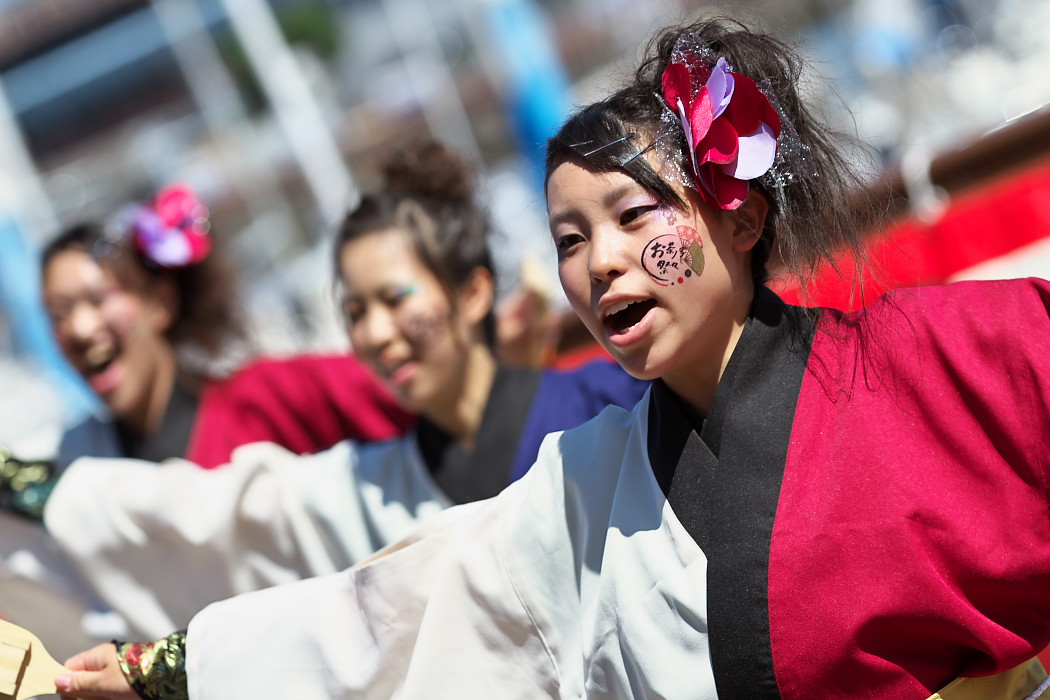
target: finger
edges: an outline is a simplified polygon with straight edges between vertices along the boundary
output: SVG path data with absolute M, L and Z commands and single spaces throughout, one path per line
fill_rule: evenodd
M 71 657 L 63 662 L 63 666 L 74 671 L 82 671 L 93 670 L 89 667 L 87 651 Z
M 78 671 L 58 676 L 55 680 L 55 684 L 60 695 L 76 698 L 90 698 L 95 696 L 99 689 L 98 685 L 100 673 L 89 671 Z
M 63 665 L 72 670 L 81 671 L 86 671 L 99 670 L 103 665 L 103 661 L 102 650 L 107 650 L 113 646 L 105 643 L 88 650 L 79 653 L 66 660 Z

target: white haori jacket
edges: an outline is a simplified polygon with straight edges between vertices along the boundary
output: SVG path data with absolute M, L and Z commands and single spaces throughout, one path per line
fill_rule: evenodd
M 320 698 L 613 698 L 716 698 L 707 647 L 705 555 L 673 515 L 653 475 L 646 452 L 647 399 L 631 413 L 612 407 L 579 429 L 548 436 L 530 473 L 493 499 L 448 509 L 404 541 L 346 572 L 245 595 L 207 607 L 189 624 L 187 666 L 190 697 L 197 700 L 273 697 Z
M 410 533 L 419 523 L 448 506 L 448 500 L 432 481 L 412 436 L 387 442 L 361 445 L 348 440 L 316 455 L 301 456 L 269 443 L 249 444 L 234 451 L 231 464 L 209 471 L 182 460 L 169 460 L 160 465 L 136 460 L 83 458 L 74 462 L 59 482 L 45 509 L 45 525 L 106 604 L 129 620 L 132 638 L 158 638 L 183 627 L 207 604 L 236 594 L 342 570 L 372 555 L 377 549 Z

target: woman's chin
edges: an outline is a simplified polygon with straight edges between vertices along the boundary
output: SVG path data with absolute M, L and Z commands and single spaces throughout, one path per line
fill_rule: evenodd
M 418 414 L 427 412 L 425 411 L 427 403 L 424 397 L 420 396 L 420 392 L 414 383 L 400 384 L 395 384 L 387 381 L 386 386 L 400 406 L 409 412 Z

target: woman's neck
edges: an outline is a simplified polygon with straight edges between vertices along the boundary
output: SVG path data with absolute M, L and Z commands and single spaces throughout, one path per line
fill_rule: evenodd
M 466 452 L 472 451 L 477 437 L 495 378 L 497 362 L 493 353 L 485 344 L 478 342 L 468 346 L 464 365 L 465 369 L 459 389 L 447 404 L 425 413 L 430 421 L 455 438 Z
M 156 372 L 143 403 L 142 409 L 127 417 L 124 422 L 129 425 L 140 435 L 150 435 L 159 429 L 165 414 L 173 392 L 178 372 L 178 368 L 173 349 L 167 345 L 157 348 Z
M 750 297 L 745 308 L 744 304 L 734 315 L 723 334 L 713 333 L 711 337 L 724 337 L 724 342 L 698 351 L 697 361 L 678 371 L 662 377 L 667 386 L 699 416 L 706 418 L 712 406 L 719 384 L 732 355 L 742 336 L 750 308 Z

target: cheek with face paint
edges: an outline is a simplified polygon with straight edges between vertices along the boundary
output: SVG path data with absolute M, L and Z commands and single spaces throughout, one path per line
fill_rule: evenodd
M 417 311 L 407 314 L 399 323 L 400 330 L 407 342 L 416 348 L 423 350 L 431 346 L 437 341 L 447 334 L 449 326 L 449 317 L 448 313 L 443 314 L 437 311 Z
M 702 274 L 704 267 L 704 259 L 702 241 L 696 230 L 687 226 L 675 226 L 675 233 L 669 233 L 653 238 L 646 244 L 641 257 L 641 264 L 652 279 L 662 286 L 674 286 L 684 284 L 688 279 Z
M 670 227 L 674 227 L 677 223 L 677 213 L 674 207 L 667 204 L 664 204 L 659 207 L 658 211 L 663 217 L 666 223 Z
M 682 225 L 676 227 L 680 243 L 682 260 L 694 274 L 698 276 L 704 272 L 705 262 L 702 239 L 696 229 Z
M 101 308 L 101 314 L 108 328 L 119 337 L 125 339 L 139 338 L 152 334 L 145 317 L 144 301 L 126 292 L 119 292 L 109 296 Z

